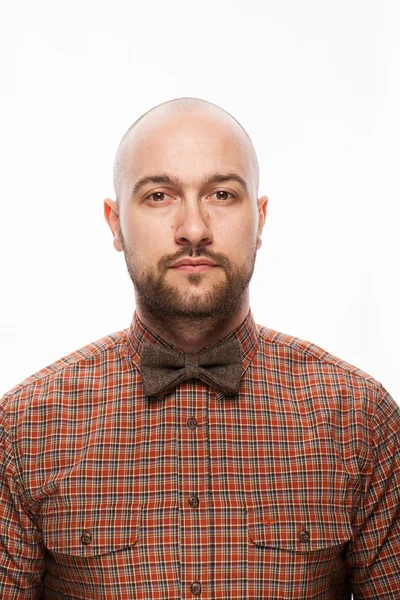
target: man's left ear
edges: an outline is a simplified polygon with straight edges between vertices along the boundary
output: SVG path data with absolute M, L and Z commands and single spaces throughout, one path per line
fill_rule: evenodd
M 268 200 L 269 200 L 267 196 L 261 196 L 257 201 L 258 213 L 259 217 L 258 228 L 257 249 L 261 248 L 262 242 L 261 235 L 263 230 L 266 218 Z

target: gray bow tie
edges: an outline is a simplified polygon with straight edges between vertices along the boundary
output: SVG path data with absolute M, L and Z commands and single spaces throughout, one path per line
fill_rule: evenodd
M 157 395 L 176 386 L 182 382 L 192 378 L 196 378 L 225 393 L 234 393 L 239 390 L 242 373 L 242 356 L 241 345 L 237 339 L 230 339 L 215 346 L 196 353 L 184 353 L 173 349 L 149 342 L 144 342 L 140 359 L 140 370 L 146 395 Z

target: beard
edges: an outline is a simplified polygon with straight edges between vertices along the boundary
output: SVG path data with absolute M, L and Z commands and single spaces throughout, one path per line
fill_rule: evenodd
M 145 270 L 135 258 L 134 253 L 127 246 L 121 234 L 121 240 L 127 269 L 137 294 L 142 308 L 155 319 L 161 321 L 182 319 L 192 321 L 227 318 L 231 315 L 240 307 L 254 270 L 257 249 L 254 243 L 249 261 L 233 266 L 225 254 L 211 252 L 202 247 L 195 251 L 190 247 L 185 247 L 175 254 L 161 258 L 155 268 Z M 217 264 L 219 268 L 224 270 L 225 276 L 223 280 L 215 284 L 212 288 L 196 293 L 196 289 L 201 285 L 204 275 L 200 273 L 188 273 L 184 275 L 190 285 L 189 289 L 182 291 L 179 287 L 166 282 L 166 276 L 169 268 L 178 260 L 185 257 L 207 257 Z

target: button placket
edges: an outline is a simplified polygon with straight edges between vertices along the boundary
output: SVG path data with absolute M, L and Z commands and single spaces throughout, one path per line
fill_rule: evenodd
M 209 469 L 207 429 L 205 424 L 208 420 L 208 395 L 213 392 L 202 381 L 189 381 L 182 385 L 178 400 L 180 431 L 179 453 L 181 482 L 180 495 L 184 508 L 180 512 L 181 534 L 181 543 L 184 547 L 182 554 L 181 576 L 186 585 L 186 590 L 190 597 L 199 597 L 204 591 L 198 579 L 199 573 L 199 565 L 206 564 L 209 560 L 209 550 L 203 547 L 202 542 L 209 518 L 207 512 L 207 502 L 203 504 L 203 500 L 208 487 L 208 473 Z

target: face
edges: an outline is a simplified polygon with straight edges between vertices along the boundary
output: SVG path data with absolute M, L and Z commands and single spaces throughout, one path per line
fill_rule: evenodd
M 137 301 L 152 314 L 166 318 L 183 317 L 196 319 L 230 314 L 248 291 L 248 285 L 253 272 L 257 249 L 261 246 L 260 234 L 264 224 L 267 198 L 256 199 L 255 180 L 246 136 L 221 116 L 186 113 L 138 123 L 131 140 L 127 139 L 121 153 L 120 203 L 105 199 L 105 216 L 113 232 L 115 249 L 124 252 L 127 267 L 135 288 Z M 215 175 L 229 177 L 225 181 L 211 180 Z M 165 179 L 149 180 L 140 186 L 140 179 L 161 177 Z

